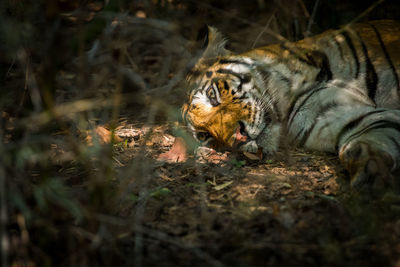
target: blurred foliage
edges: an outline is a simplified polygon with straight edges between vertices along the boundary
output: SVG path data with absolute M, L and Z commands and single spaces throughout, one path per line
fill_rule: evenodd
M 84 134 L 94 129 L 97 124 L 108 123 L 112 130 L 123 120 L 152 125 L 156 122 L 179 119 L 179 106 L 186 94 L 181 84 L 187 70 L 194 63 L 198 49 L 191 41 L 195 40 L 199 29 L 205 24 L 214 25 L 229 36 L 231 50 L 244 51 L 255 45 L 264 45 L 277 40 L 262 32 L 266 25 L 289 40 L 302 39 L 309 27 L 313 34 L 349 21 L 375 2 L 371 0 L 357 1 L 319 1 L 311 27 L 309 25 L 315 2 L 310 0 L 298 1 L 186 0 L 29 0 L 25 1 L 7 0 L 0 3 L 0 102 L 1 120 L 0 169 L 2 266 L 101 265 L 137 264 L 141 262 L 132 256 L 132 246 L 136 256 L 141 255 L 139 243 L 125 245 L 119 241 L 121 229 L 141 235 L 146 231 L 139 227 L 145 203 L 153 198 L 162 199 L 172 192 L 167 187 L 149 188 L 147 182 L 152 174 L 151 164 L 142 151 L 128 167 L 118 168 L 115 146 L 95 143 L 89 147 L 84 141 Z M 400 9 L 396 1 L 386 1 L 379 7 L 361 19 L 398 18 Z M 136 206 L 127 219 L 118 215 L 120 205 Z M 326 247 L 328 255 L 335 255 L 336 246 Z M 132 187 L 139 188 L 138 194 L 132 194 Z M 242 161 L 233 163 L 237 168 L 242 167 Z M 167 241 L 160 233 L 156 239 Z M 207 258 L 194 249 L 196 255 Z

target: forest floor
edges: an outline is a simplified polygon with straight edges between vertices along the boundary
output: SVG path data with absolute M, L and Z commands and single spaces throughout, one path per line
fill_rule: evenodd
M 347 177 L 335 155 L 319 154 L 296 150 L 287 151 L 282 160 L 266 159 L 257 162 L 246 158 L 232 159 L 220 164 L 202 163 L 191 157 L 184 163 L 169 163 L 158 161 L 158 156 L 169 149 L 175 138 L 168 133 L 168 126 L 162 125 L 149 128 L 133 128 L 134 138 L 121 147 L 115 159 L 122 169 L 138 160 L 146 164 L 146 181 L 131 181 L 130 189 L 132 200 L 128 206 L 125 201 L 118 209 L 117 216 L 133 216 L 142 229 L 134 235 L 120 233 L 122 242 L 139 246 L 142 253 L 141 261 L 147 266 L 155 263 L 162 266 L 176 265 L 191 266 L 272 266 L 276 265 L 339 266 L 400 266 L 400 198 L 389 194 L 376 199 L 365 198 L 349 190 Z

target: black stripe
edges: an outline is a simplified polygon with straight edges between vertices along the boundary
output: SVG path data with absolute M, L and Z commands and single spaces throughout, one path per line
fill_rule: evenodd
M 312 56 L 320 58 L 321 61 L 317 65 L 320 69 L 320 71 L 317 76 L 316 79 L 316 81 L 327 81 L 332 79 L 332 73 L 330 67 L 329 61 L 327 56 L 325 53 L 318 51 L 313 51 Z
M 400 145 L 399 141 L 398 141 L 392 137 L 389 137 L 389 138 L 394 144 L 396 150 L 399 155 L 400 153 Z
M 248 96 L 249 95 L 245 92 L 242 96 L 238 97 L 233 97 L 232 100 L 238 100 L 238 99 L 242 100 L 247 98 Z
M 322 90 L 330 88 L 325 86 L 324 87 L 314 88 L 311 90 L 306 91 L 301 94 L 298 95 L 291 104 L 289 110 L 288 114 L 288 118 L 289 120 L 287 124 L 288 128 L 290 128 L 290 124 L 291 124 L 294 118 L 301 109 L 306 103 L 310 97 L 319 92 Z M 297 107 L 297 109 L 293 112 L 295 105 L 298 99 L 302 96 L 306 94 L 307 92 L 308 94 Z
M 391 121 L 384 120 L 380 120 L 372 123 L 365 128 L 355 133 L 348 137 L 349 138 L 345 141 L 348 143 L 357 138 L 363 135 L 372 130 L 377 129 L 388 129 L 386 128 L 394 129 L 400 132 L 400 123 L 396 123 Z
M 368 94 L 369 98 L 375 103 L 375 99 L 377 87 L 378 79 L 376 71 L 372 63 L 368 54 L 367 48 L 364 42 L 361 38 L 359 35 L 359 37 L 362 48 L 366 61 L 366 82 Z
M 297 51 L 294 50 L 282 43 L 281 45 L 280 43 L 281 48 L 282 48 L 288 51 L 292 54 L 300 61 L 310 66 L 320 69 L 320 71 L 316 77 L 316 81 L 331 80 L 332 78 L 332 73 L 330 67 L 329 61 L 327 55 L 323 52 L 315 50 L 307 50 L 305 49 L 301 50 L 298 48 L 296 49 L 300 51 Z M 296 73 L 301 73 L 297 70 L 293 71 Z
M 251 78 L 249 75 L 245 75 L 239 74 L 230 70 L 224 69 L 218 69 L 216 72 L 224 74 L 230 74 L 236 77 L 240 80 L 240 83 L 237 89 L 239 90 L 237 91 L 241 91 L 242 87 L 242 85 L 247 83 L 250 82 Z
M 222 82 L 224 83 L 224 86 L 225 90 L 229 91 L 229 87 L 230 88 L 227 82 L 227 81 Z
M 240 74 L 227 69 L 221 69 L 223 68 L 219 69 L 216 72 L 224 74 L 230 74 L 235 76 L 241 80 L 242 80 L 242 75 Z
M 205 82 L 201 88 L 202 89 L 196 89 L 194 94 L 198 93 L 199 92 L 203 92 L 207 86 L 212 85 L 212 83 L 209 84 L 208 82 Z
M 219 62 L 221 64 L 238 64 L 242 65 L 251 66 L 251 64 L 249 64 L 249 63 L 237 60 L 224 59 L 220 59 Z
M 388 110 L 374 110 L 363 114 L 356 118 L 348 122 L 341 130 L 337 135 L 335 144 L 336 150 L 338 150 L 338 146 L 341 139 L 344 134 L 352 130 L 356 127 L 357 127 L 359 123 L 361 123 L 363 119 L 371 115 L 379 113 L 385 112 Z
M 302 134 L 304 131 L 305 133 L 304 137 L 305 136 L 309 136 L 310 133 L 306 130 L 306 131 L 303 130 L 305 129 L 300 129 L 299 133 L 298 131 L 294 139 L 294 142 L 298 144 L 296 145 L 303 146 L 304 143 L 300 142 L 298 142 L 298 139 Z
M 386 60 L 390 67 L 393 73 L 394 79 L 395 77 L 397 88 L 397 90 L 400 94 L 400 87 L 399 78 L 395 68 L 386 48 L 379 32 L 377 28 L 372 24 L 369 25 L 373 28 L 380 45 L 385 56 Z
M 273 119 L 270 117 L 274 115 L 274 111 L 272 110 L 269 111 L 264 111 L 263 120 L 265 124 L 265 125 L 269 125 L 272 121 Z M 276 121 L 276 116 L 273 117 L 275 117 L 274 121 Z
M 317 115 L 314 120 L 312 127 L 311 127 L 305 131 L 304 135 L 300 141 L 299 143 L 301 147 L 302 146 L 306 143 L 310 135 L 316 126 L 317 125 L 317 121 L 324 116 L 330 111 L 338 107 L 338 104 L 336 102 L 332 102 L 327 104 L 318 111 Z M 329 120 L 328 122 L 324 124 L 325 125 L 321 127 L 318 133 L 318 136 L 322 130 L 327 127 L 330 126 L 331 122 Z
M 273 106 L 272 110 L 275 116 L 275 119 L 280 122 L 282 121 L 282 120 L 279 108 L 278 107 L 276 100 L 272 103 L 272 108 Z
M 288 88 L 292 88 L 292 82 L 288 77 L 284 76 L 281 72 L 275 71 L 270 71 L 277 75 L 280 80 L 286 83 Z
M 281 81 L 283 81 L 289 85 L 289 88 L 292 88 L 292 81 L 287 77 L 282 74 L 277 72 L 278 75 Z
M 293 98 L 291 102 L 289 105 L 288 111 L 286 119 L 287 120 L 289 119 L 290 115 L 291 114 L 298 99 L 304 95 L 305 94 L 309 92 L 309 90 L 304 90 L 304 91 L 294 96 L 294 100 Z
M 343 37 L 344 37 L 346 42 L 352 53 L 352 55 L 354 59 L 356 65 L 356 69 L 355 78 L 357 78 L 359 74 L 360 65 L 357 53 L 352 41 L 350 37 L 346 31 L 345 31 L 341 33 Z
M 224 69 L 219 69 L 215 72 L 225 74 L 230 74 L 236 77 L 240 80 L 240 83 L 242 83 L 242 76 L 239 74 L 230 70 Z
M 257 71 L 262 78 L 263 82 L 267 85 L 267 83 L 268 83 L 271 76 L 271 72 L 261 68 L 258 68 Z
M 249 83 L 251 80 L 251 75 L 247 74 L 242 74 L 242 83 L 245 84 Z
M 314 62 L 307 57 L 305 52 L 303 51 L 295 51 L 291 48 L 287 46 L 283 43 L 281 43 L 280 46 L 281 48 L 286 50 L 289 52 L 300 61 L 308 65 L 316 67 L 314 66 L 316 66 L 315 62 Z
M 210 83 L 206 82 L 202 85 L 202 87 L 201 88 L 195 87 L 198 89 L 192 89 L 191 93 L 189 94 L 191 94 L 191 98 L 199 92 L 203 92 L 208 85 Z

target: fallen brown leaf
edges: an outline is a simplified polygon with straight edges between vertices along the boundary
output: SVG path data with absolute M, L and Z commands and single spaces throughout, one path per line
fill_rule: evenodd
M 247 158 L 251 160 L 258 161 L 262 159 L 262 153 L 261 156 L 253 153 L 247 152 L 243 152 L 243 155 L 247 157 Z
M 185 141 L 181 138 L 180 137 L 176 137 L 174 142 L 170 150 L 166 152 L 159 155 L 158 160 L 170 162 L 184 162 L 186 161 L 188 157 L 187 148 Z
M 107 129 L 103 126 L 97 126 L 95 130 L 95 134 L 101 144 L 106 144 L 111 142 L 113 136 L 113 141 L 116 142 L 122 142 L 122 140 L 121 138 L 117 136 L 112 134 L 112 132 Z M 93 137 L 92 135 L 88 133 L 85 139 L 85 140 L 88 144 L 89 145 L 93 145 Z

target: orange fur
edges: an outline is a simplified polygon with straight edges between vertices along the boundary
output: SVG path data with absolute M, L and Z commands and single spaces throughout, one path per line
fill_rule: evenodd
M 221 100 L 221 104 L 215 107 L 211 107 L 201 104 L 192 105 L 188 108 L 187 113 L 188 118 L 197 129 L 202 129 L 211 133 L 215 137 L 217 142 L 225 146 L 231 147 L 234 143 L 235 139 L 234 135 L 238 126 L 238 121 L 249 119 L 250 115 L 249 107 L 244 103 L 238 100 L 234 99 L 231 93 L 231 89 L 225 88 L 223 82 L 219 81 L 217 85 L 220 93 Z

